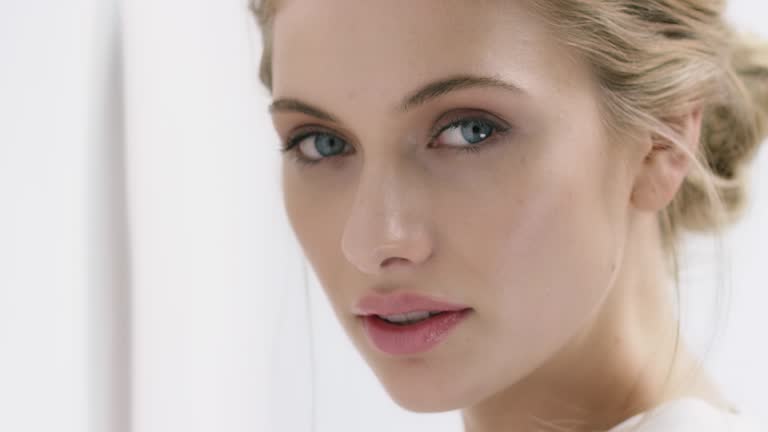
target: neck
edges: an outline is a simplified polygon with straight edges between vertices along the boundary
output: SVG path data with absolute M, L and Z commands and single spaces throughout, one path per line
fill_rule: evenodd
M 716 389 L 677 334 L 677 321 L 672 293 L 675 287 L 668 275 L 655 220 L 650 217 L 636 223 L 627 240 L 622 267 L 613 287 L 588 324 L 566 346 L 530 375 L 499 393 L 461 412 L 466 432 L 557 430 L 569 432 L 607 430 L 634 414 L 647 410 L 665 401 L 685 396 L 698 396 L 722 405 Z

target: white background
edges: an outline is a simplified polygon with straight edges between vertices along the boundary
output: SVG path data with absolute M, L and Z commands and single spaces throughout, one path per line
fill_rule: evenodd
M 27 432 L 309 431 L 315 376 L 315 431 L 460 430 L 457 413 L 411 414 L 394 405 L 346 339 L 315 280 L 308 275 L 313 338 L 307 336 L 301 257 L 285 220 L 279 193 L 277 140 L 265 109 L 269 97 L 256 78 L 261 41 L 242 0 L 37 0 L 0 0 L 0 430 Z M 757 413 L 764 407 L 768 357 L 765 341 L 768 268 L 763 248 L 768 241 L 768 182 L 768 151 L 762 150 L 754 168 L 752 205 L 746 218 L 728 235 L 733 291 L 729 319 L 707 361 L 726 393 L 746 411 Z M 709 280 L 707 241 L 691 243 L 691 264 L 685 280 L 692 325 L 685 331 L 698 348 L 711 333 L 711 306 L 702 293 Z M 759 0 L 732 1 L 730 13 L 737 22 L 768 36 L 768 4 Z

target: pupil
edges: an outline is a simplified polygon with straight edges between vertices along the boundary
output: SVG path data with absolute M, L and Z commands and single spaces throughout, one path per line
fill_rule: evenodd
M 334 137 L 327 135 L 317 135 L 315 146 L 318 152 L 324 157 L 331 156 L 338 154 L 343 148 L 343 142 L 339 140 Z
M 461 130 L 462 135 L 464 139 L 473 144 L 483 140 L 488 137 L 492 131 L 492 127 L 479 121 L 471 120 L 462 125 Z

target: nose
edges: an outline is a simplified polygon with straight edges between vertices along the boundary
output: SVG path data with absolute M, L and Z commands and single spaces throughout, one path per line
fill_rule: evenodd
M 346 259 L 364 273 L 373 275 L 413 268 L 426 261 L 433 254 L 433 242 L 430 230 L 428 193 L 416 176 L 408 176 L 405 169 L 389 168 L 385 171 L 381 169 L 361 175 L 356 196 L 343 232 L 341 246 Z

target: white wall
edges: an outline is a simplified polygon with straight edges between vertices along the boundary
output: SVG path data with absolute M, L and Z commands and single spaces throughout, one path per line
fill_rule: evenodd
M 122 284 L 112 278 L 123 270 L 120 222 L 111 209 L 96 203 L 110 201 L 111 192 L 120 192 L 107 173 L 116 157 L 110 146 L 117 130 L 115 94 L 118 89 L 115 72 L 116 52 L 115 2 L 102 0 L 44 1 L 28 2 L 3 0 L 0 4 L 0 430 L 29 432 L 102 430 L 125 420 L 124 353 L 110 341 L 121 331 L 122 313 L 112 314 L 112 302 L 120 296 Z
M 266 430 L 268 371 L 265 364 L 272 321 L 269 295 L 280 290 L 281 277 L 290 261 L 281 251 L 282 232 L 278 206 L 277 157 L 265 111 L 267 94 L 256 86 L 251 17 L 246 14 L 245 1 L 124 0 L 125 80 L 129 213 L 133 243 L 133 419 L 136 432 L 203 431 L 247 432 Z

